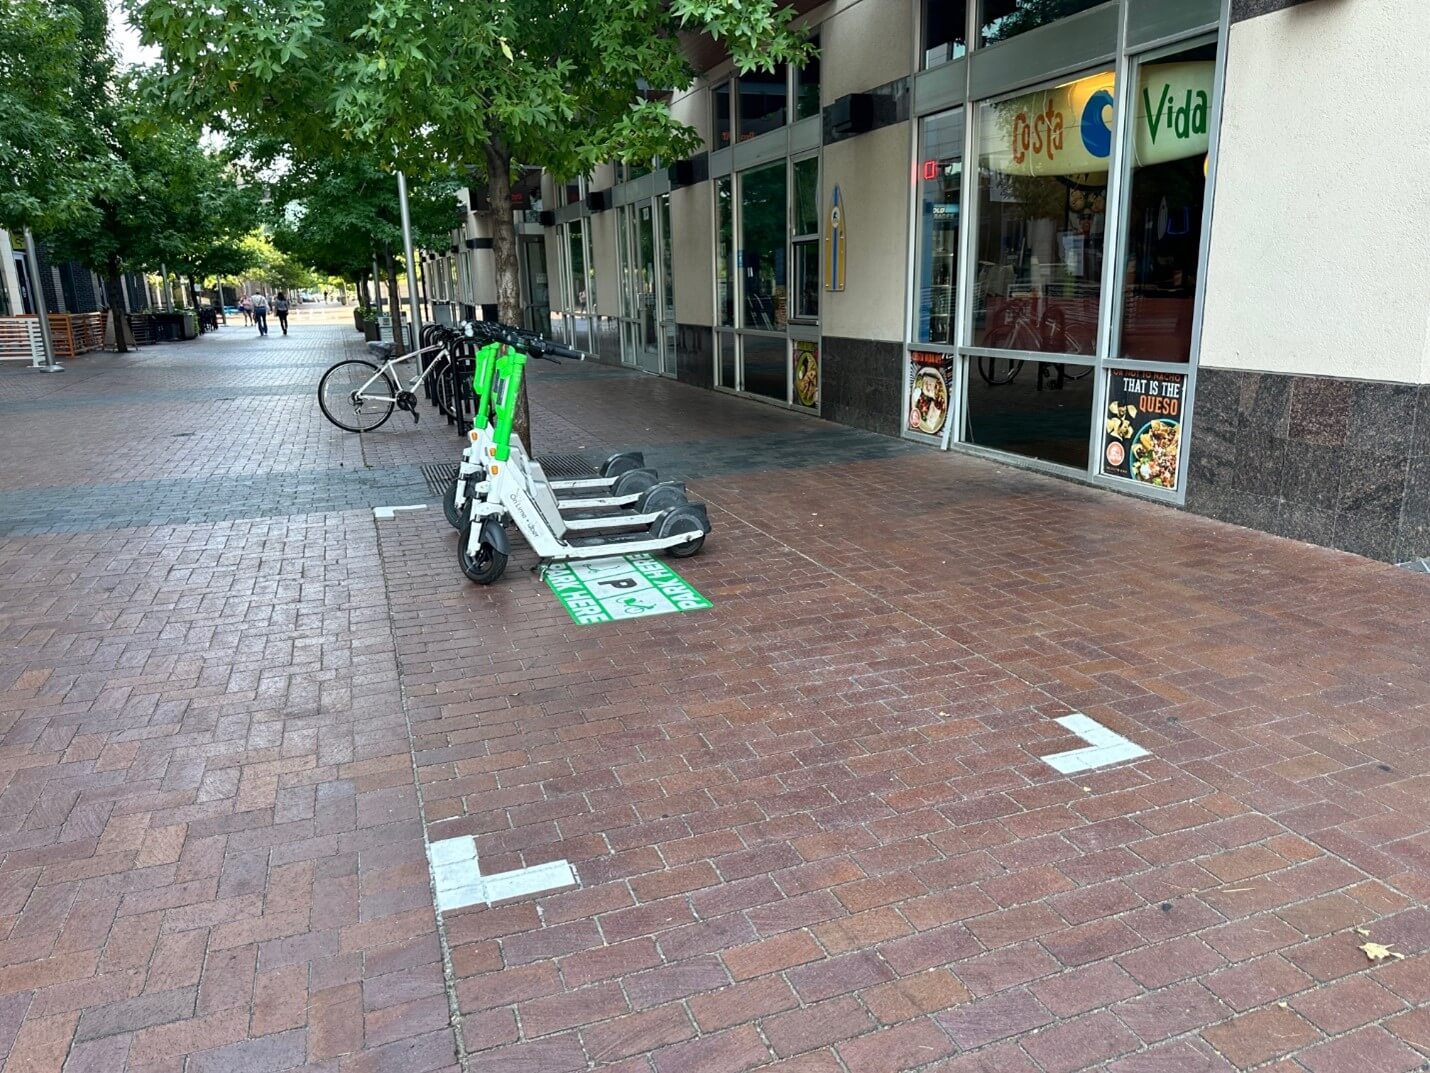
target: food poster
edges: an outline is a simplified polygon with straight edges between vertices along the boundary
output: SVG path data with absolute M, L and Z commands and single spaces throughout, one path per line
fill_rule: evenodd
M 942 436 L 950 409 L 953 362 L 952 355 L 934 352 L 911 351 L 909 356 L 908 409 L 905 424 L 907 433 L 937 438 Z
M 819 345 L 816 341 L 796 340 L 793 343 L 794 389 L 795 401 L 797 405 L 817 410 L 819 404 Z
M 1104 420 L 1103 474 L 1167 490 L 1175 490 L 1177 486 L 1186 380 L 1183 374 L 1133 371 L 1112 369 L 1109 373 L 1107 404 Z

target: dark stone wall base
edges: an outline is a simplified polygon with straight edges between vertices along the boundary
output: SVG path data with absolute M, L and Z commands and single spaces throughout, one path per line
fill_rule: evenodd
M 1225 370 L 1200 368 L 1191 432 L 1186 506 L 1194 512 L 1303 541 L 1330 546 L 1387 561 L 1402 562 L 1430 555 L 1430 386 Z
M 690 325 L 677 323 L 676 376 L 680 382 L 708 388 L 713 387 L 714 381 L 713 350 L 713 329 L 708 326 Z
M 824 336 L 822 340 L 821 414 L 826 419 L 893 437 L 899 436 L 902 402 L 903 348 L 900 343 L 881 341 Z
M 1311 2 L 1311 0 L 1232 0 L 1230 15 L 1230 21 L 1234 23 L 1258 16 L 1264 15 L 1302 4 Z

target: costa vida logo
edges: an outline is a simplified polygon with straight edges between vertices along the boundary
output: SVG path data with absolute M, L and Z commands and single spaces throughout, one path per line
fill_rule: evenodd
M 1161 81 L 1155 106 L 1153 102 L 1153 85 L 1144 85 L 1142 89 L 1142 118 L 1146 128 L 1142 135 L 1154 146 L 1206 137 L 1208 130 L 1209 94 L 1204 88 L 1189 88 L 1179 95 L 1171 81 Z M 1021 110 L 1014 116 L 1011 135 L 1012 161 L 1022 166 L 1031 157 L 1054 162 L 1065 147 L 1068 119 L 1055 100 L 1048 100 L 1042 111 Z M 1112 118 L 1115 101 L 1111 91 L 1099 89 L 1090 94 L 1076 120 L 1077 132 L 1083 147 L 1091 157 L 1105 160 L 1110 156 L 1113 137 Z
M 1019 164 L 1024 163 L 1030 153 L 1034 156 L 1046 155 L 1049 161 L 1055 160 L 1055 154 L 1062 151 L 1064 144 L 1064 116 L 1051 102 L 1030 121 L 1027 111 L 1019 112 L 1014 119 L 1012 138 L 1013 160 Z
M 1187 89 L 1181 101 L 1177 100 L 1171 84 L 1163 83 L 1157 107 L 1152 107 L 1151 87 L 1144 87 L 1142 91 L 1144 109 L 1148 130 L 1153 144 L 1157 144 L 1159 133 L 1168 132 L 1177 140 L 1187 140 L 1193 137 L 1207 134 L 1209 101 L 1208 94 L 1202 90 Z

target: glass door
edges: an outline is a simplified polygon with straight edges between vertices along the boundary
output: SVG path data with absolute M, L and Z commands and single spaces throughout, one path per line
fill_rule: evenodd
M 526 329 L 548 336 L 552 331 L 549 288 L 545 241 L 544 237 L 527 236 L 522 238 L 523 250 L 525 300 L 523 311 Z
M 661 372 L 660 307 L 658 287 L 656 223 L 653 199 L 633 206 L 633 251 L 636 256 L 635 294 L 636 364 L 646 372 Z
M 628 205 L 619 207 L 616 223 L 616 234 L 621 286 L 620 317 L 621 356 L 624 365 L 635 365 L 639 348 L 638 331 L 638 269 L 635 261 L 631 219 L 634 207 Z

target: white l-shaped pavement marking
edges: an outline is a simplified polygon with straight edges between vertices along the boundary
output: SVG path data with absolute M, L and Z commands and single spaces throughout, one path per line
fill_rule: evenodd
M 1075 749 L 1043 756 L 1042 760 L 1063 774 L 1071 774 L 1149 755 L 1149 751 L 1103 726 L 1084 714 L 1075 713 L 1055 720 L 1059 724 L 1089 743 L 1088 747 Z
M 375 520 L 390 520 L 394 518 L 396 513 L 400 511 L 405 512 L 416 511 L 425 509 L 426 504 L 418 504 L 414 505 L 402 505 L 387 507 L 373 507 L 373 512 Z
M 569 863 L 563 859 L 488 876 L 480 874 L 474 836 L 462 836 L 428 843 L 428 855 L 434 883 L 438 911 L 444 911 L 477 904 L 485 904 L 577 885 L 578 881 Z

